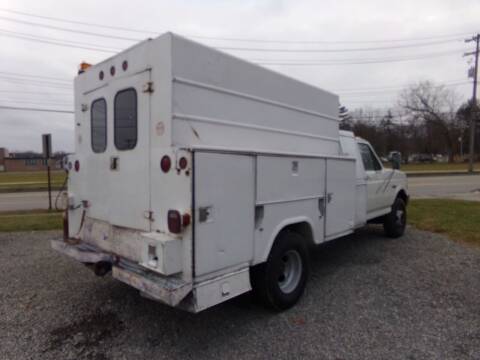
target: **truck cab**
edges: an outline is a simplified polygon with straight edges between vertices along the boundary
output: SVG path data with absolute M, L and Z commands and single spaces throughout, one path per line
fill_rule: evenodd
M 352 132 L 344 131 L 340 131 L 340 141 L 343 152 L 351 156 L 354 156 L 356 160 L 356 183 L 357 205 L 355 222 L 357 226 L 363 226 L 366 222 L 380 223 L 384 224 L 387 235 L 396 235 L 395 237 L 402 235 L 406 224 L 406 206 L 409 200 L 406 174 L 398 170 L 384 168 L 382 163 L 370 143 L 366 140 L 355 136 Z M 388 215 L 395 211 L 394 222 Z

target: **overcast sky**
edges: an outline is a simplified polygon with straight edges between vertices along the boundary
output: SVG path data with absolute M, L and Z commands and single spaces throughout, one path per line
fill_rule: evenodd
M 472 48 L 472 44 L 465 44 L 462 39 L 479 31 L 480 1 L 466 0 L 341 1 L 315 0 L 277 1 L 217 0 L 151 1 L 96 0 L 66 1 L 0 0 L 0 105 L 9 106 L 72 110 L 73 94 L 71 82 L 81 61 L 96 63 L 112 54 L 105 52 L 48 44 L 38 40 L 101 49 L 123 49 L 136 42 L 77 33 L 79 31 L 141 39 L 168 31 L 172 31 L 216 47 L 242 47 L 252 49 L 286 49 L 286 52 L 245 51 L 231 50 L 226 51 L 243 58 L 265 63 L 292 63 L 296 65 L 265 65 L 275 70 L 339 94 L 342 103 L 351 109 L 368 106 L 384 108 L 396 103 L 397 90 L 419 80 L 430 80 L 447 85 L 458 92 L 461 100 L 466 100 L 471 92 L 471 84 L 467 82 L 468 59 L 461 56 L 464 51 Z M 40 133 L 52 133 L 54 150 L 73 150 L 73 115 L 0 109 L 0 146 L 11 150 L 41 150 Z M 150 34 L 100 28 L 30 16 L 12 11 L 61 19 L 152 31 Z M 201 36 L 208 37 L 280 41 L 272 43 L 206 39 Z M 305 52 L 304 50 L 337 50 L 334 52 Z M 52 79 L 33 78 L 24 75 L 44 76 Z M 350 51 L 358 48 L 370 48 L 375 50 Z M 37 24 L 43 24 L 54 28 L 41 27 Z M 75 31 L 69 32 L 60 30 L 66 28 Z

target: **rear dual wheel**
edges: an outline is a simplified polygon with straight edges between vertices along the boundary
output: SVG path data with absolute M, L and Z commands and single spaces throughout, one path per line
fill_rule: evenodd
M 294 232 L 285 231 L 280 233 L 275 241 L 268 258 L 266 262 L 256 266 L 251 269 L 251 282 L 254 293 L 261 302 L 268 307 L 278 311 L 285 310 L 295 305 L 303 294 L 309 273 L 309 261 L 307 248 L 303 237 Z

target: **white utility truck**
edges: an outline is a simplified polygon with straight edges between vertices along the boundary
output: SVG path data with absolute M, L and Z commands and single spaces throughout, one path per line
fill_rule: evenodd
M 369 143 L 339 130 L 338 99 L 336 95 L 167 32 L 154 40 L 147 40 L 96 65 L 83 69 L 75 80 L 75 153 L 68 157 L 68 200 L 63 241 L 52 240 L 53 248 L 92 267 L 97 276 L 112 272 L 113 277 L 139 290 L 145 296 L 195 313 L 251 290 L 267 305 L 278 310 L 289 308 L 301 297 L 308 277 L 310 247 L 346 235 L 370 221 L 383 222 L 387 236 L 398 237 L 404 232 L 408 199 L 406 177 L 402 172 L 384 169 Z

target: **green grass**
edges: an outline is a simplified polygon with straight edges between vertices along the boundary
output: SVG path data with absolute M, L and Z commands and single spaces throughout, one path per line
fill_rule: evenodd
M 480 246 L 480 202 L 474 202 L 458 200 L 434 199 L 412 199 L 409 204 L 408 211 L 408 220 L 410 224 L 421 230 L 445 234 L 453 240 L 475 245 Z M 26 211 L 0 212 L 0 232 L 29 231 L 54 230 L 58 230 L 62 228 L 62 212 L 49 212 L 46 210 L 38 210 L 36 211 Z
M 452 240 L 480 246 L 480 202 L 456 200 L 436 199 L 419 199 L 415 200 L 411 200 L 408 207 L 408 222 L 419 229 L 448 235 Z
M 35 191 L 47 190 L 47 175 L 46 171 L 35 171 L 33 172 L 0 172 L 0 192 Z M 66 174 L 64 170 L 56 170 L 51 172 L 52 189 L 56 189 L 60 188 L 64 181 Z
M 425 163 L 423 164 L 417 163 L 415 164 L 401 164 L 401 170 L 407 172 L 428 171 L 468 171 L 468 163 Z M 480 169 L 480 163 L 474 163 L 474 170 L 479 171 Z M 385 167 L 391 168 L 391 163 L 386 163 L 388 164 L 384 164 Z
M 61 212 L 49 212 L 46 210 L 39 210 L 35 211 L 24 211 L 4 212 L 0 212 L 0 232 L 30 231 L 54 230 L 61 229 L 63 224 Z

